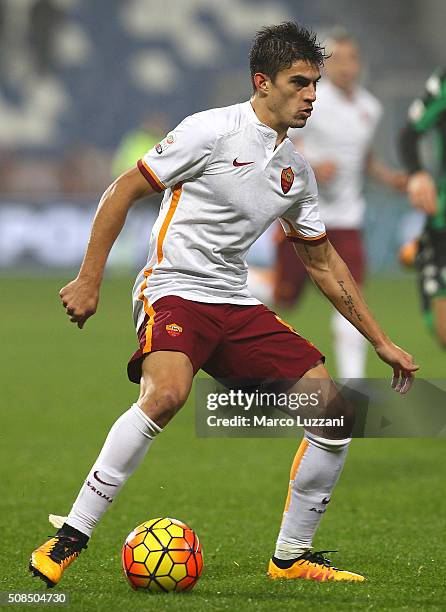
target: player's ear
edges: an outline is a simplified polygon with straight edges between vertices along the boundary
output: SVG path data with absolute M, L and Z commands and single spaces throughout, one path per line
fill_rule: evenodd
M 270 81 L 267 75 L 263 73 L 255 73 L 254 77 L 253 78 L 256 89 L 259 93 L 268 94 L 269 90 Z

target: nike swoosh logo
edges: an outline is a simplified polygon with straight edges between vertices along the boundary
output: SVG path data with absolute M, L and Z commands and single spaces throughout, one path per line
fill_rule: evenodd
M 236 157 L 233 161 L 233 166 L 236 167 L 249 165 L 254 163 L 254 161 L 246 162 L 238 162 Z
M 116 487 L 117 485 L 115 484 L 111 484 L 106 482 L 102 480 L 97 476 L 98 472 L 99 471 L 95 471 L 93 475 L 95 479 L 101 483 L 102 484 L 108 486 Z

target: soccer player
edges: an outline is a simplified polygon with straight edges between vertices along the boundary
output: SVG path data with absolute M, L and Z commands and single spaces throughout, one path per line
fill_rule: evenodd
M 106 190 L 98 207 L 85 257 L 77 277 L 59 292 L 70 320 L 81 328 L 97 308 L 100 285 L 107 256 L 124 223 L 127 212 L 136 199 L 155 192 L 165 191 L 160 213 L 152 231 L 147 264 L 137 278 L 134 289 L 134 319 L 140 347 L 128 363 L 128 376 L 141 387 L 138 400 L 115 422 L 61 529 L 31 554 L 30 569 L 53 587 L 86 545 L 96 524 L 144 457 L 152 443 L 187 400 L 195 374 L 201 368 L 218 379 L 277 382 L 290 381 L 290 387 L 310 381 L 322 381 L 328 387 L 326 404 L 321 407 L 323 414 L 347 414 L 349 425 L 331 430 L 308 428 L 295 458 L 283 521 L 268 572 L 271 578 L 362 581 L 362 575 L 334 568 L 321 552 L 312 552 L 312 539 L 342 469 L 350 442 L 351 425 L 349 411 L 326 370 L 321 352 L 250 295 L 247 289 L 245 256 L 251 245 L 277 217 L 322 293 L 370 340 L 378 356 L 392 368 L 394 390 L 406 393 L 418 368 L 410 355 L 392 343 L 373 318 L 347 268 L 326 237 L 318 211 L 316 182 L 309 166 L 287 137 L 288 127 L 303 127 L 311 114 L 324 55 L 313 34 L 293 22 L 263 28 L 256 36 L 249 56 L 254 93 L 251 100 L 224 108 L 214 109 L 189 116 L 160 143 Z
M 440 345 L 446 349 L 446 156 L 445 152 L 446 142 L 446 69 L 434 71 L 427 81 L 423 98 L 417 99 L 410 105 L 407 122 L 401 133 L 399 142 L 401 157 L 409 174 L 408 195 L 412 205 L 427 214 L 424 230 L 414 249 L 416 253 L 415 262 L 418 274 L 421 300 L 426 322 L 435 335 Z M 435 180 L 423 163 L 420 153 L 420 144 L 422 137 L 429 133 L 435 134 L 437 138 Z
M 389 168 L 375 157 L 371 148 L 374 135 L 382 113 L 380 102 L 368 91 L 357 84 L 361 67 L 358 46 L 343 30 L 335 29 L 326 42 L 326 50 L 331 53 L 325 64 L 326 77 L 321 82 L 318 88 L 318 100 L 313 116 L 304 130 L 290 130 L 289 136 L 311 164 L 318 182 L 320 213 L 327 230 L 329 239 L 349 268 L 357 284 L 361 286 L 364 280 L 366 263 L 362 232 L 366 203 L 363 196 L 364 178 L 365 173 L 388 187 L 404 191 L 407 179 L 406 174 Z M 360 378 L 364 376 L 367 348 L 365 337 L 339 313 L 335 311 L 332 318 L 332 324 L 337 372 L 341 378 Z M 296 260 L 292 246 L 282 235 L 276 244 L 277 251 L 274 296 L 275 303 L 286 308 L 293 306 L 299 298 L 308 278 L 305 268 Z

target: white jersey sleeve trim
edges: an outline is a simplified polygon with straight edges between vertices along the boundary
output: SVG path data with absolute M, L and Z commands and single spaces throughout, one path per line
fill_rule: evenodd
M 159 143 L 145 154 L 142 159 L 143 164 L 150 169 L 164 189 L 185 181 L 199 176 L 204 172 L 213 152 L 217 139 L 217 132 L 205 112 L 198 115 L 192 115 L 185 119 Z

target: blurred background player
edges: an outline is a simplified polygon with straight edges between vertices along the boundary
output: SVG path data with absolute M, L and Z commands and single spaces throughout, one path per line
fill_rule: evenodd
M 152 113 L 145 118 L 141 125 L 125 133 L 117 148 L 112 161 L 112 172 L 113 178 L 117 178 L 121 174 L 128 170 L 128 168 L 134 166 L 139 159 L 149 150 L 156 146 L 164 136 L 168 130 L 168 119 L 161 113 Z
M 330 240 L 350 269 L 358 285 L 363 285 L 366 264 L 362 233 L 366 203 L 362 194 L 365 173 L 381 183 L 396 190 L 405 191 L 407 176 L 403 173 L 390 169 L 373 155 L 371 146 L 382 111 L 380 102 L 369 92 L 358 84 L 361 66 L 357 43 L 342 29 L 336 27 L 326 41 L 326 51 L 332 55 L 326 62 L 325 69 L 326 78 L 318 85 L 317 102 L 313 115 L 304 130 L 290 130 L 289 135 L 299 149 L 303 152 L 315 171 L 319 189 L 321 214 L 329 233 Z M 292 246 L 281 231 L 277 241 L 274 299 L 278 306 L 284 308 L 292 307 L 300 297 L 308 277 L 303 266 L 295 258 Z M 364 375 L 367 346 L 365 338 L 346 320 L 335 311 L 332 321 L 338 375 L 343 378 L 359 378 Z
M 426 82 L 424 97 L 416 99 L 409 108 L 407 123 L 401 132 L 399 141 L 401 158 L 409 174 L 408 187 L 408 195 L 411 205 L 427 214 L 423 233 L 419 239 L 403 247 L 401 258 L 407 264 L 413 255 L 417 267 L 422 305 L 426 321 L 442 347 L 446 349 L 446 156 L 445 152 L 446 140 L 446 70 L 442 68 L 434 72 Z M 427 168 L 428 164 L 421 153 L 421 143 L 423 136 L 430 134 L 435 135 L 437 146 L 433 147 L 436 154 L 436 159 L 431 173 Z

